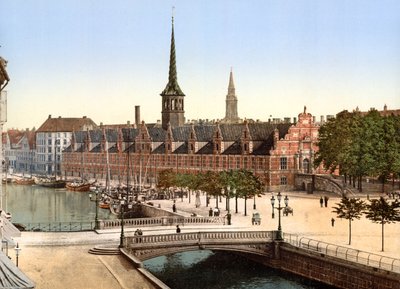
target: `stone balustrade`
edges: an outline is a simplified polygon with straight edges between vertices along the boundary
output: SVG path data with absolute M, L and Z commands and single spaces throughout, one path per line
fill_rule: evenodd
M 183 225 L 181 226 L 190 225 L 208 225 L 212 224 L 217 225 L 222 225 L 226 222 L 224 217 L 190 217 L 170 216 L 165 217 L 143 218 L 124 219 L 124 227 L 143 227 L 162 226 L 166 226 Z M 121 226 L 122 219 L 116 219 L 114 220 L 103 220 L 99 221 L 99 225 L 100 229 L 108 229 L 117 228 Z

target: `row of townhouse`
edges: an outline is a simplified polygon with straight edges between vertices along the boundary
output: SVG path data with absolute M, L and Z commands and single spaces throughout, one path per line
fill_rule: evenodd
M 20 130 L 10 129 L 3 133 L 3 152 L 4 158 L 3 169 L 10 174 L 18 174 L 29 175 L 31 174 L 52 176 L 61 174 L 62 153 L 64 149 L 70 146 L 71 138 L 73 131 L 78 130 L 83 130 L 94 129 L 98 126 L 88 117 L 76 118 L 52 118 L 50 114 L 48 118 L 37 130 L 33 129 Z

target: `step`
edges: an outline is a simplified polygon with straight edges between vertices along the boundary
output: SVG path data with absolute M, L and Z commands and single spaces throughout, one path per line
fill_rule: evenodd
M 119 249 L 120 248 L 115 248 L 99 247 L 95 247 L 88 250 L 88 253 L 96 255 L 120 255 L 121 253 Z

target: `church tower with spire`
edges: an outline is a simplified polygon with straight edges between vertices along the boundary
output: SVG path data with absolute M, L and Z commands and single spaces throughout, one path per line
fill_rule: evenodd
M 184 112 L 184 94 L 178 84 L 177 78 L 176 59 L 175 51 L 174 30 L 174 16 L 172 16 L 172 24 L 171 43 L 170 54 L 169 75 L 169 79 L 167 84 L 165 88 L 160 95 L 162 96 L 162 127 L 166 130 L 169 124 L 173 127 L 180 126 L 184 125 L 185 121 Z
M 233 73 L 231 68 L 230 75 L 228 89 L 228 93 L 226 97 L 226 111 L 225 118 L 221 121 L 224 123 L 238 123 L 240 120 L 238 116 L 237 108 L 237 104 L 238 100 L 235 92 L 235 88 L 233 78 Z

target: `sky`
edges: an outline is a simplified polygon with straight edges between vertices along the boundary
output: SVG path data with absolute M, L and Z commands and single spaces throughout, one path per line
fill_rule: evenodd
M 174 21 L 178 82 L 185 95 L 185 119 L 222 119 L 225 115 L 225 102 L 230 72 L 232 68 L 238 101 L 238 113 L 241 118 L 265 120 L 272 118 L 296 117 L 306 105 L 308 111 L 319 119 L 319 115 L 333 115 L 345 109 L 351 111 L 357 107 L 364 112 L 372 108 L 382 109 L 385 104 L 391 109 L 400 109 L 400 1 L 338 0 L 200 0 L 148 0 L 144 1 L 112 0 L 2 0 L 0 15 L 0 56 L 8 61 L 7 70 L 11 80 L 7 87 L 8 114 L 6 128 L 37 128 L 49 117 L 89 117 L 98 124 L 134 123 L 134 107 L 140 105 L 142 119 L 149 124 L 161 119 L 161 94 L 168 81 L 172 7 L 174 7 Z

